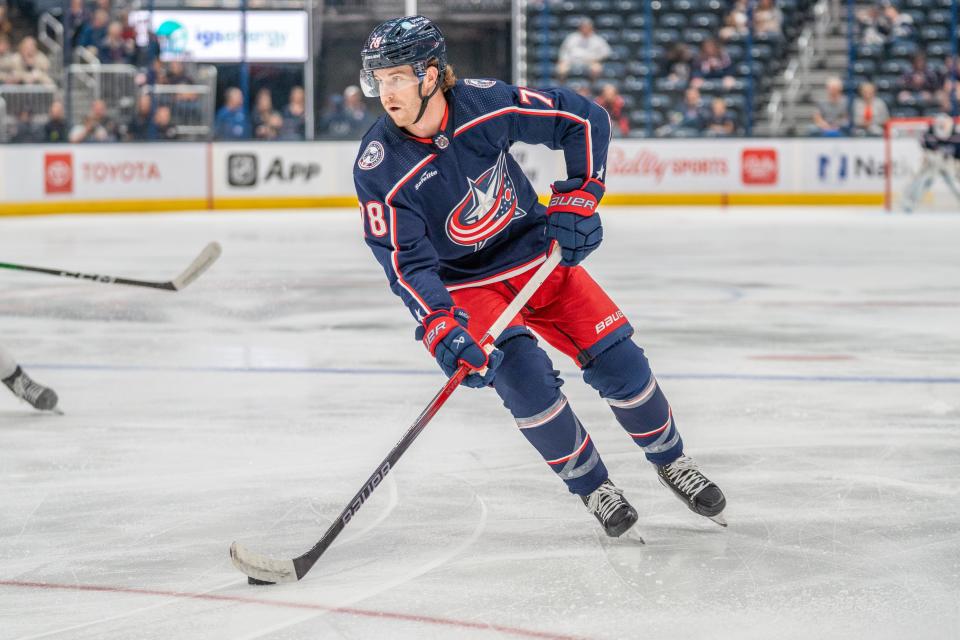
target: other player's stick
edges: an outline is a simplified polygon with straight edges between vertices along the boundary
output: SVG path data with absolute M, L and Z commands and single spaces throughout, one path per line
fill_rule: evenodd
M 222 252 L 220 245 L 216 242 L 210 242 L 181 274 L 172 280 L 163 282 L 139 280 L 112 276 L 65 271 L 49 268 L 36 267 L 0 262 L 0 268 L 59 276 L 110 284 L 118 284 L 174 291 L 178 291 L 184 288 L 194 281 L 203 273 L 218 259 Z
M 446 383 L 347 505 L 315 545 L 305 553 L 291 560 L 278 560 L 256 553 L 234 541 L 230 548 L 230 554 L 233 564 L 247 576 L 249 584 L 269 584 L 298 581 L 309 571 L 390 471 L 470 371 L 462 364 Z M 496 320 L 480 341 L 481 346 L 490 351 L 495 340 L 528 301 L 561 260 L 560 248 L 555 243 L 545 261 Z

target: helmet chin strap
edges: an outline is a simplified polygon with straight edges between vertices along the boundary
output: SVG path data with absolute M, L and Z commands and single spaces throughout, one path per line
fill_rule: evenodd
M 421 99 L 421 105 L 417 117 L 411 124 L 415 124 L 419 122 L 423 116 L 427 107 L 429 101 L 437 92 L 441 85 L 439 74 L 434 87 L 428 96 L 423 96 L 422 92 L 423 84 L 423 80 L 421 79 L 418 85 L 418 94 Z

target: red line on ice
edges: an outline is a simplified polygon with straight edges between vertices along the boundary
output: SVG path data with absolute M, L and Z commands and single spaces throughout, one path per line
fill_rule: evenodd
M 764 355 L 758 355 L 748 356 L 748 359 L 755 360 L 782 361 L 845 361 L 854 360 L 855 356 L 844 354 L 768 354 Z
M 581 636 L 575 636 L 532 630 L 489 623 L 473 622 L 448 618 L 344 607 L 335 607 L 318 604 L 271 600 L 251 597 L 182 592 L 162 590 L 94 585 L 61 584 L 37 582 L 0 580 L 0 586 L 19 587 L 41 589 L 112 593 L 233 602 L 296 609 L 312 610 L 363 617 L 405 621 L 442 626 L 495 631 L 521 637 L 551 640 L 586 640 Z

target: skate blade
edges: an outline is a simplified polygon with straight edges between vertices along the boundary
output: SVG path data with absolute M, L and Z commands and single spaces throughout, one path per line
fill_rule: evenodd
M 728 525 L 726 520 L 722 512 L 713 516 L 708 516 L 708 518 L 717 524 L 723 527 L 727 527 Z
M 645 540 L 641 536 L 635 525 L 621 535 L 620 540 L 627 540 L 635 544 L 645 545 Z

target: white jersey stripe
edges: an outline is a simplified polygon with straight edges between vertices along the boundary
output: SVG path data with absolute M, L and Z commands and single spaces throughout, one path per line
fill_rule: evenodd
M 425 315 L 432 313 L 432 309 L 426 304 L 413 287 L 409 285 L 403 277 L 398 263 L 399 244 L 397 239 L 396 222 L 396 212 L 391 200 L 406 182 L 421 169 L 435 158 L 437 154 L 431 154 L 416 165 L 393 186 L 385 198 L 385 203 L 390 212 L 390 237 L 393 248 L 391 255 L 391 265 L 399 283 L 416 301 L 424 310 Z
M 524 115 L 563 117 L 576 121 L 584 125 L 586 142 L 586 179 L 593 178 L 593 162 L 591 138 L 592 134 L 591 125 L 588 119 L 570 112 L 558 110 L 547 110 L 522 108 L 515 106 L 508 106 L 486 114 L 461 125 L 455 129 L 455 136 L 470 128 L 487 120 L 509 113 L 518 113 Z

